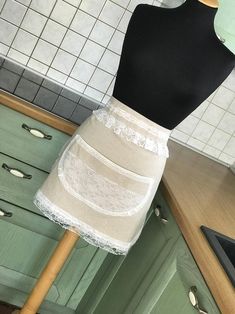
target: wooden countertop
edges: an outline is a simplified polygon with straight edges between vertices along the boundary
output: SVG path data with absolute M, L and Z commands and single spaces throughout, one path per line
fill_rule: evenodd
M 204 225 L 216 231 L 235 239 L 235 175 L 226 167 L 179 144 L 169 141 L 169 146 L 170 156 L 167 162 L 162 181 L 161 189 L 169 204 L 180 228 L 203 275 L 205 280 L 213 295 L 218 306 L 223 314 L 235 314 L 235 291 L 224 270 L 200 229 L 200 225 Z

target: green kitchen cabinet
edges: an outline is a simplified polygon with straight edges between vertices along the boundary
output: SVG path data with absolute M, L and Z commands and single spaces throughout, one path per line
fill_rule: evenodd
M 0 136 L 1 140 L 0 145 L 0 151 L 5 154 L 29 164 L 46 172 L 50 172 L 51 167 L 53 164 L 57 155 L 70 136 L 54 128 L 24 114 L 16 111 L 3 105 L 0 105 Z M 32 135 L 26 127 L 42 132 L 51 138 L 47 139 L 38 138 Z
M 180 232 L 169 210 L 165 205 L 164 200 L 159 193 L 157 193 L 150 209 L 147 221 L 139 239 L 130 251 L 126 258 L 120 257 L 111 257 L 108 265 L 102 270 L 100 270 L 77 309 L 77 313 L 108 313 L 112 311 L 112 314 L 132 313 L 131 311 L 125 312 L 129 307 L 132 307 L 132 299 L 135 294 L 138 295 L 138 288 L 141 284 L 147 286 L 153 275 L 161 266 L 165 262 L 166 258 L 173 247 L 176 240 L 180 234 Z M 154 210 L 157 206 L 161 212 L 161 217 L 156 217 Z M 155 269 L 152 268 L 153 263 L 155 263 Z M 164 216 L 164 222 L 162 219 Z
M 76 313 L 97 314 L 111 313 L 116 314 L 184 314 L 199 313 L 192 305 L 189 300 L 188 293 L 192 287 L 197 287 L 197 296 L 200 308 L 205 310 L 210 314 L 218 314 L 220 313 L 186 244 L 179 230 L 167 204 L 158 190 L 150 210 L 150 215 L 142 233 L 138 241 L 116 271 L 112 279 L 106 282 L 109 275 L 110 267 L 103 270 L 102 276 L 96 275 L 97 282 L 90 286 L 82 301 L 79 305 Z M 155 209 L 160 207 L 160 216 L 156 217 Z
M 197 292 L 195 294 L 199 301 L 199 305 L 200 309 L 212 314 L 218 314 L 220 313 L 208 289 L 198 268 L 197 267 L 183 238 L 180 236 L 174 246 L 165 259 L 164 263 L 158 270 L 156 274 L 152 271 L 152 279 L 149 283 L 148 287 L 140 285 L 138 289 L 140 292 L 137 300 L 136 296 L 134 296 L 130 306 L 128 306 L 123 313 L 147 314 L 193 314 L 198 312 L 192 305 L 189 299 L 189 292 L 191 288 L 196 287 Z M 155 263 L 152 269 L 156 269 Z
M 33 203 L 33 197 L 46 178 L 53 163 L 64 145 L 69 140 L 70 136 L 33 118 L 0 104 L 0 134 L 1 138 L 0 147 L 0 275 L 0 300 L 22 306 L 36 281 L 65 230 L 45 217 Z M 81 239 L 77 243 L 66 263 L 54 282 L 40 311 L 41 314 L 57 313 L 70 314 L 74 312 L 97 272 L 107 257 L 108 253 L 89 244 Z M 21 128 L 23 124 L 51 136 L 50 140 L 33 136 L 28 130 Z M 21 178 L 20 173 L 26 174 L 28 178 Z

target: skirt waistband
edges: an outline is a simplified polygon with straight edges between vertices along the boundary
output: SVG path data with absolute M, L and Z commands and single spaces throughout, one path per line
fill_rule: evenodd
M 93 111 L 93 115 L 102 123 L 108 128 L 110 129 L 117 135 L 128 141 L 133 143 L 160 156 L 168 157 L 169 155 L 167 144 L 168 139 L 171 131 L 157 124 L 143 116 L 119 101 L 113 97 L 111 97 L 110 101 L 104 108 Z
M 117 114 L 119 116 L 143 129 L 145 132 L 149 132 L 152 136 L 156 136 L 159 138 L 163 139 L 168 140 L 169 136 L 170 136 L 171 130 L 165 128 L 147 118 L 126 105 L 118 100 L 112 96 L 106 106 L 107 110 L 111 113 Z

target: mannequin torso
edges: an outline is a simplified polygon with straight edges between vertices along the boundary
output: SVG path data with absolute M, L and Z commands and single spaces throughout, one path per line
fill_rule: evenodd
M 165 128 L 172 129 L 194 110 L 202 102 L 221 84 L 233 69 L 235 62 L 235 56 L 219 40 L 214 30 L 214 19 L 217 9 L 207 6 L 196 0 L 187 0 L 184 4 L 174 9 L 166 9 L 144 4 L 137 6 L 130 21 L 124 42 L 114 90 L 113 96 L 128 106 Z

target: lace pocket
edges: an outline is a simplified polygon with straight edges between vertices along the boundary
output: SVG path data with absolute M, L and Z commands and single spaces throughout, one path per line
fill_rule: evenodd
M 142 176 L 126 169 L 118 165 L 107 158 L 88 144 L 78 135 L 76 135 L 63 153 L 58 165 L 58 175 L 60 180 L 67 192 L 93 209 L 108 215 L 119 216 L 126 216 L 134 214 L 142 208 L 148 200 L 150 195 L 154 180 L 151 178 Z

